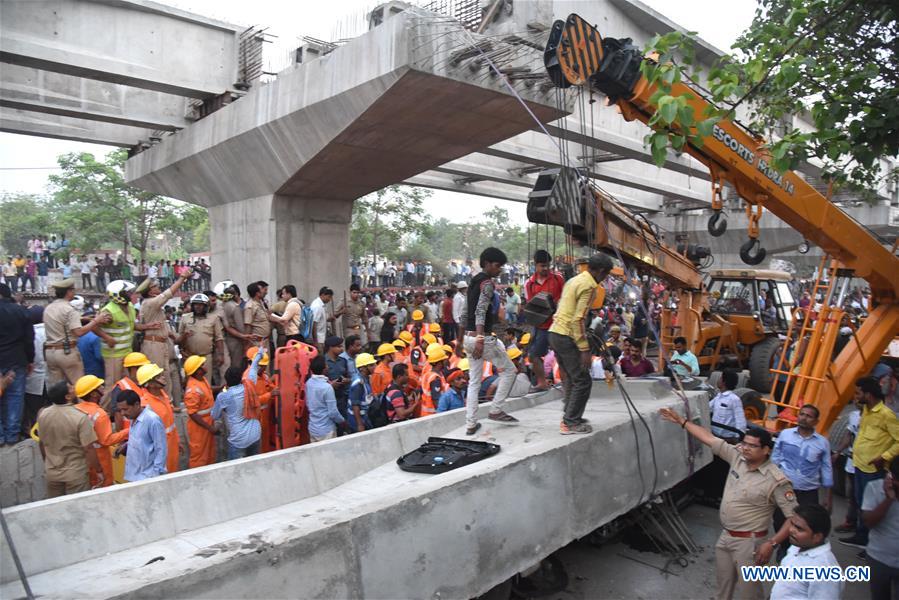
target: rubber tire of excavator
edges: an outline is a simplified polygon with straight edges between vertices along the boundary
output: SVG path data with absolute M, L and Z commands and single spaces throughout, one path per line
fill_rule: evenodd
M 733 391 L 741 399 L 748 426 L 750 419 L 763 419 L 765 415 L 767 405 L 761 400 L 761 394 L 756 390 L 749 388 L 737 388 Z
M 775 355 L 782 346 L 782 342 L 776 337 L 769 337 L 753 346 L 750 354 L 749 365 L 749 387 L 759 392 L 766 394 L 770 392 L 775 376 L 770 373 L 770 369 L 777 366 L 774 363 Z

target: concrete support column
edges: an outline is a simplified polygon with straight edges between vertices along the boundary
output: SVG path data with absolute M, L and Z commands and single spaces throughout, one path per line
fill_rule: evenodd
M 349 286 L 349 235 L 352 201 L 310 198 L 275 194 L 214 206 L 209 209 L 213 274 L 213 282 L 228 279 L 238 282 L 245 296 L 246 286 L 253 281 L 264 280 L 270 284 L 272 292 L 281 285 L 294 284 L 300 296 L 308 302 L 315 298 L 319 289 L 326 285 L 338 290 Z

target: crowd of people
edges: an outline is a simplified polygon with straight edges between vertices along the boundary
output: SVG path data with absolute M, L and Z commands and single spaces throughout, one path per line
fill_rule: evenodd
M 14 293 L 49 294 L 50 269 L 57 270 L 62 279 L 76 278 L 76 283 L 82 290 L 104 293 L 109 283 L 118 280 L 130 281 L 138 284 L 148 277 L 159 281 L 163 287 L 169 287 L 184 271 L 190 271 L 190 276 L 183 286 L 185 291 L 199 291 L 209 288 L 211 284 L 211 267 L 204 258 L 173 260 L 143 260 L 133 262 L 120 255 L 112 256 L 107 252 L 90 258 L 88 254 L 74 254 L 64 233 L 58 242 L 56 235 L 35 237 L 27 241 L 27 252 L 7 255 L 7 261 L 0 272 L 0 283 L 7 284 Z
M 518 419 L 504 410 L 508 398 L 560 386 L 563 394 L 560 434 L 587 434 L 593 430 L 584 415 L 593 380 L 652 375 L 658 366 L 645 355 L 666 294 L 663 285 L 642 290 L 636 300 L 633 289 L 610 277 L 613 262 L 601 252 L 588 257 L 568 279 L 552 268 L 553 258 L 543 249 L 535 252 L 533 271 L 521 285 L 503 274 L 508 261 L 501 249 L 487 248 L 481 253 L 477 269 L 440 289 L 364 289 L 356 282 L 338 303 L 333 290 L 324 286 L 310 303 L 298 297 L 295 285 L 282 285 L 269 306 L 269 284 L 258 280 L 243 288 L 230 280 L 185 292 L 196 272 L 157 265 L 136 283 L 118 278 L 106 284 L 107 302 L 96 308 L 76 293 L 74 278 L 53 282 L 53 301 L 46 308 L 17 304 L 7 284 L 0 284 L 0 382 L 3 443 L 16 444 L 35 424 L 45 462 L 49 497 L 113 484 L 113 458 L 124 453 L 124 480 L 135 481 L 179 470 L 183 451 L 191 468 L 218 461 L 216 436 L 226 435 L 226 459 L 249 456 L 280 447 L 271 409 L 282 393 L 270 376 L 273 351 L 298 341 L 316 348 L 304 386 L 310 443 L 464 407 L 467 436 L 480 430 L 479 406 L 485 404 L 489 422 L 517 426 Z M 797 426 L 772 439 L 770 432 L 747 425 L 737 388 L 737 372 L 725 370 L 717 382 L 719 393 L 709 401 L 714 428 L 710 431 L 666 408 L 661 415 L 708 445 L 728 465 L 721 506 L 722 535 L 715 549 L 720 598 L 755 596 L 760 588 L 739 578 L 739 566 L 766 563 L 776 550 L 786 564 L 832 559 L 828 543 L 833 480 L 831 457 L 852 449 L 853 511 L 839 529 L 853 534 L 843 542 L 865 547 L 881 590 L 897 578 L 896 518 L 894 458 L 899 452 L 899 431 L 894 410 L 899 391 L 896 371 L 880 364 L 871 377 L 859 380 L 854 436 L 832 452 L 827 439 L 814 432 L 819 413 L 811 403 L 798 409 Z M 692 378 L 700 369 L 684 338 L 675 338 L 673 352 L 663 361 L 665 374 Z M 187 436 L 183 440 L 174 424 L 177 411 L 187 413 Z M 833 589 L 816 587 L 816 597 L 831 597 Z

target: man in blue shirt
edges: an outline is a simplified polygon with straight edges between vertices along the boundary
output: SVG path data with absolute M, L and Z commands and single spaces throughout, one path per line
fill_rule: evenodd
M 348 392 L 349 386 L 353 379 L 349 373 L 348 361 L 343 357 L 344 345 L 344 339 L 338 336 L 330 336 L 325 340 L 323 356 L 327 366 L 326 372 L 327 378 L 330 382 L 336 399 L 338 409 L 341 415 L 346 418 Z
M 440 395 L 436 411 L 439 413 L 460 408 L 465 406 L 464 391 L 468 383 L 466 372 L 459 369 L 453 369 L 447 374 L 446 378 L 449 388 Z
M 77 346 L 82 359 L 85 374 L 90 374 L 102 379 L 105 377 L 105 368 L 103 358 L 101 354 L 101 339 L 92 331 L 90 331 L 78 339 Z
M 819 411 L 814 405 L 806 404 L 800 408 L 797 418 L 797 427 L 783 430 L 778 437 L 773 450 L 771 460 L 779 467 L 792 483 L 797 501 L 800 505 L 819 504 L 819 489 L 823 488 L 827 491 L 822 504 L 829 512 L 832 506 L 832 496 L 833 476 L 829 440 L 814 430 L 819 418 Z M 783 513 L 775 510 L 774 519 L 775 530 L 784 523 Z M 784 546 L 779 553 L 780 558 L 787 552 Z
M 228 447 L 227 460 L 231 460 L 255 455 L 259 453 L 261 436 L 261 425 L 258 418 L 248 418 L 245 414 L 245 389 L 242 380 L 242 370 L 235 367 L 229 367 L 224 375 L 227 386 L 224 391 L 219 393 L 213 406 L 211 415 L 214 420 L 218 420 L 224 412 L 227 419 L 228 427 Z M 260 343 L 259 350 L 254 357 L 249 369 L 248 379 L 255 385 L 258 375 L 259 362 L 265 354 L 264 343 Z
M 349 389 L 349 398 L 350 408 L 348 421 L 351 432 L 360 432 L 371 427 L 367 412 L 372 400 L 372 390 L 370 382 L 370 376 L 376 364 L 375 358 L 370 353 L 361 353 L 356 356 L 355 364 L 359 374 L 352 382 Z
M 166 473 L 167 445 L 165 428 L 160 417 L 148 406 L 142 407 L 139 394 L 132 390 L 124 390 L 117 397 L 117 407 L 125 417 L 131 420 L 127 444 L 124 450 L 126 454 L 124 479 L 130 482 L 151 478 Z M 122 450 L 115 451 L 117 456 Z
M 674 350 L 669 361 L 669 365 L 672 371 L 676 373 L 679 377 L 698 376 L 700 372 L 698 361 L 695 355 L 687 349 L 687 341 L 685 337 L 678 336 L 674 340 Z
M 344 358 L 347 362 L 348 374 L 347 378 L 351 381 L 358 377 L 358 370 L 355 365 L 355 357 L 362 351 L 363 345 L 360 336 L 356 335 L 349 335 L 345 340 L 344 347 L 344 351 L 340 353 L 340 357 Z
M 336 397 L 332 384 L 329 380 L 329 367 L 324 356 L 318 355 L 310 363 L 311 376 L 306 383 L 306 400 L 309 417 L 308 428 L 311 442 L 317 442 L 337 437 L 337 428 L 345 426 L 346 420 L 338 410 Z

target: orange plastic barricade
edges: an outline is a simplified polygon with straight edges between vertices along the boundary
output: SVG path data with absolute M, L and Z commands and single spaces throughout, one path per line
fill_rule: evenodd
M 276 349 L 275 356 L 274 384 L 279 390 L 280 396 L 275 402 L 273 398 L 275 440 L 277 449 L 288 448 L 309 443 L 308 424 L 308 413 L 306 407 L 305 385 L 310 369 L 310 362 L 319 353 L 315 347 L 292 340 L 287 345 Z

